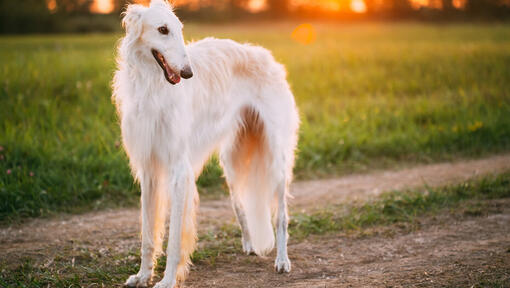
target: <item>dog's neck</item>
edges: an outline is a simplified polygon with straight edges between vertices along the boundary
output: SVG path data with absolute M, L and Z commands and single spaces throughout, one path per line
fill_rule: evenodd
M 154 85 L 161 81 L 164 77 L 160 68 L 150 54 L 151 53 L 143 53 L 137 45 L 136 43 L 128 42 L 124 37 L 118 49 L 120 61 L 118 61 L 128 73 L 129 76 L 133 83 L 141 82 L 146 84 L 153 84 L 150 82 L 155 82 Z M 156 75 L 160 76 L 162 77 L 153 77 Z
M 171 85 L 165 80 L 164 75 L 160 68 L 154 60 L 154 59 L 143 56 L 141 52 L 130 54 L 126 59 L 127 66 L 126 68 L 130 77 L 134 84 L 140 84 L 139 86 L 149 87 L 152 89 L 170 89 L 174 86 Z

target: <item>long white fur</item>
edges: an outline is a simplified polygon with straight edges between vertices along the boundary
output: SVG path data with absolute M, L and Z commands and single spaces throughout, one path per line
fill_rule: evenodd
M 123 20 L 127 33 L 118 46 L 117 70 L 113 82 L 113 97 L 120 119 L 124 148 L 128 155 L 133 174 L 140 183 L 142 192 L 142 242 L 140 271 L 126 281 L 127 286 L 145 286 L 152 278 L 154 261 L 160 250 L 166 217 L 170 216 L 170 223 L 165 276 L 155 287 L 173 287 L 177 281 L 185 278 L 190 263 L 189 256 L 194 250 L 196 238 L 196 211 L 199 197 L 194 183 L 213 151 L 218 151 L 231 193 L 234 210 L 243 231 L 243 249 L 248 253 L 267 254 L 274 247 L 274 235 L 271 219 L 272 208 L 276 208 L 277 250 L 275 269 L 280 272 L 290 272 L 290 262 L 287 255 L 287 226 L 288 220 L 286 199 L 292 175 L 299 120 L 295 101 L 287 83 L 284 67 L 275 61 L 270 52 L 263 48 L 227 40 L 208 38 L 185 45 L 182 34 L 182 25 L 166 1 L 152 0 L 150 7 L 129 4 Z M 190 64 L 195 75 L 175 85 L 168 83 L 150 50 L 157 48 L 175 72 Z M 157 28 L 165 24 L 171 32 L 163 36 Z

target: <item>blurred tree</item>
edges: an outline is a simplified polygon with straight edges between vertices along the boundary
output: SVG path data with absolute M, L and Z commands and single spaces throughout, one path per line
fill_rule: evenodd
M 122 11 L 124 10 L 128 3 L 131 3 L 127 0 L 113 0 L 113 2 L 114 8 L 113 13 L 118 14 Z
M 289 1 L 290 0 L 267 0 L 267 2 L 269 9 L 270 13 L 275 17 L 284 17 L 288 15 L 289 11 L 288 7 Z
M 20 0 L 16 1 L 8 0 L 0 0 L 0 33 L 4 34 L 7 33 L 18 33 L 41 32 L 51 31 L 54 27 L 52 18 L 45 1 L 37 0 Z
M 93 0 L 56 0 L 56 5 L 57 13 L 62 14 L 90 14 L 90 9 L 93 3 Z
M 412 15 L 413 10 L 409 0 L 392 0 L 387 2 L 392 2 L 391 9 L 392 13 L 391 13 L 394 17 L 401 18 L 410 16 L 411 13 Z
M 365 2 L 367 14 L 372 14 L 376 13 L 378 9 L 378 5 L 380 2 L 381 1 L 373 0 L 367 0 L 363 1 Z
M 442 10 L 445 12 L 449 12 L 453 10 L 454 8 L 453 4 L 453 0 L 442 0 Z
M 231 13 L 242 13 L 247 9 L 249 2 L 249 0 L 228 0 L 228 5 Z
M 149 0 L 113 0 L 114 8 L 113 15 L 96 15 L 89 12 L 94 0 L 0 0 L 0 33 L 28 33 L 114 31 L 119 28 L 119 14 L 128 3 L 141 3 L 148 4 Z M 195 21 L 227 21 L 235 19 L 244 19 L 271 16 L 276 19 L 285 18 L 292 13 L 293 17 L 329 19 L 349 20 L 353 15 L 350 6 L 350 0 L 279 0 L 265 0 L 268 11 L 254 15 L 250 15 L 250 0 L 169 0 L 179 6 L 178 15 L 184 19 Z M 444 19 L 463 20 L 473 19 L 500 20 L 510 19 L 510 0 L 465 0 L 464 9 L 454 9 L 455 0 L 427 0 L 428 6 L 418 10 L 413 9 L 411 0 L 364 0 L 368 12 L 362 15 L 364 19 L 371 18 L 398 19 L 404 18 L 431 21 Z M 333 2 L 333 6 L 321 5 Z M 295 3 L 301 3 L 300 7 Z M 291 4 L 294 10 L 290 9 Z
M 510 5 L 509 1 L 505 0 L 467 0 L 466 7 L 467 14 L 472 17 L 483 18 L 499 18 L 501 19 L 510 17 Z

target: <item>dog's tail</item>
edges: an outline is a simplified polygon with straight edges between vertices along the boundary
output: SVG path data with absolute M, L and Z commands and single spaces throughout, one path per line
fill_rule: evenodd
M 266 255 L 274 248 L 275 239 L 271 220 L 274 185 L 270 183 L 265 162 L 263 158 L 253 157 L 248 174 L 245 179 L 244 191 L 241 197 L 241 201 L 245 211 L 250 241 L 254 251 L 258 255 Z
M 265 134 L 265 128 L 258 112 L 251 108 L 245 108 L 241 114 L 240 128 L 234 140 L 223 147 L 220 157 L 233 197 L 234 205 L 240 204 L 239 210 L 234 207 L 242 227 L 248 232 L 249 242 L 255 253 L 259 255 L 265 255 L 271 251 L 274 246 L 275 240 L 272 224 L 272 215 L 275 185 L 272 180 L 271 164 L 273 161 Z

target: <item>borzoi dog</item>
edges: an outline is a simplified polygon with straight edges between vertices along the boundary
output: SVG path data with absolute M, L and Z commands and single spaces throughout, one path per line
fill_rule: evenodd
M 290 272 L 291 266 L 287 253 L 288 224 L 287 201 L 292 174 L 299 121 L 296 105 L 288 84 L 284 67 L 275 61 L 270 52 L 264 48 L 232 41 L 209 38 L 186 45 L 183 39 L 182 25 L 166 1 L 153 0 L 149 7 L 129 4 L 123 18 L 126 34 L 119 44 L 117 67 L 113 82 L 113 98 L 119 114 L 124 148 L 128 155 L 133 174 L 141 185 L 141 218 L 142 226 L 141 263 L 139 272 L 127 279 L 126 286 L 146 286 L 152 277 L 155 259 L 161 250 L 165 222 L 169 212 L 169 231 L 166 266 L 163 279 L 154 287 L 172 287 L 186 276 L 197 238 L 195 216 L 198 203 L 198 195 L 195 182 L 208 158 L 217 151 L 230 191 L 233 208 L 242 231 L 243 252 L 264 255 L 271 251 L 275 243 L 272 216 L 275 215 L 277 255 L 274 268 L 279 272 Z

